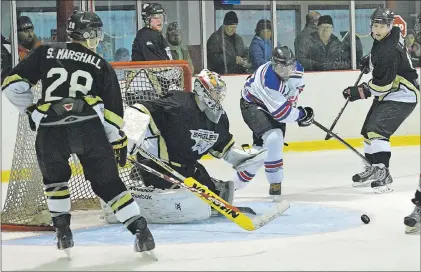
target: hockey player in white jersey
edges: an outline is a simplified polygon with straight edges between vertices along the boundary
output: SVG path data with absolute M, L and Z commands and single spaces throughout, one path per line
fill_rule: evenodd
M 304 70 L 300 63 L 295 58 L 291 50 L 287 46 L 278 47 L 273 50 L 271 60 L 258 68 L 255 73 L 248 78 L 242 91 L 242 97 L 240 100 L 240 106 L 243 118 L 245 122 L 253 132 L 253 139 L 262 142 L 263 148 L 267 148 L 268 152 L 264 164 L 266 176 L 270 185 L 269 194 L 277 196 L 281 195 L 281 184 L 283 180 L 283 149 L 286 123 L 297 122 L 300 127 L 310 126 L 314 119 L 313 109 L 309 107 L 301 107 L 296 105 L 298 97 L 303 90 L 304 86 L 303 74 Z M 238 172 L 234 180 L 236 189 L 241 189 L 254 177 L 258 168 L 246 171 Z

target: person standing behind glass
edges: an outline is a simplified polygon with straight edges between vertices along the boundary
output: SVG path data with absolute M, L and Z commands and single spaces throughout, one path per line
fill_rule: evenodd
M 192 72 L 194 72 L 194 68 L 190 54 L 188 50 L 185 46 L 182 45 L 182 31 L 177 22 L 173 22 L 168 25 L 166 34 L 166 38 L 170 45 L 171 54 L 172 54 L 174 60 L 184 60 L 188 62 L 190 67 L 192 70 Z
M 138 31 L 132 45 L 132 61 L 144 61 L 167 60 L 172 60 L 172 57 L 169 46 L 167 42 L 161 33 L 166 16 L 165 12 L 161 4 L 154 4 L 146 3 L 142 5 L 142 13 L 141 13 L 145 26 Z
M 266 19 L 262 19 L 258 21 L 256 26 L 255 33 L 256 33 L 251 42 L 249 49 L 249 53 L 250 61 L 252 66 L 251 67 L 253 72 L 260 66 L 267 62 L 271 59 L 272 49 L 273 48 L 271 39 L 272 35 L 271 26 L 271 21 Z
M 223 25 L 219 29 L 210 36 L 207 42 L 207 58 L 209 70 L 213 71 L 219 74 L 241 74 L 246 73 L 250 65 L 244 57 L 245 50 L 242 38 L 236 32 L 239 21 L 237 15 L 234 11 L 230 11 L 224 15 Z

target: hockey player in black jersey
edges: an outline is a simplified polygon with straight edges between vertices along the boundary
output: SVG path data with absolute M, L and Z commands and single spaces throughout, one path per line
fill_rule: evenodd
M 130 154 L 135 152 L 136 148 L 140 147 L 158 157 L 184 176 L 194 178 L 227 201 L 232 202 L 234 187 L 233 181 L 221 182 L 210 177 L 206 170 L 198 161 L 203 156 L 208 153 L 217 158 L 222 158 L 229 163 L 238 171 L 242 171 L 251 165 L 257 164 L 262 165 L 266 150 L 248 152 L 235 148 L 233 135 L 229 131 L 229 120 L 221 105 L 225 96 L 226 90 L 226 84 L 217 73 L 204 69 L 195 79 L 193 93 L 177 91 L 171 92 L 162 98 L 155 100 L 138 103 L 125 109 L 125 124 L 123 128 L 129 139 L 128 149 Z M 172 184 L 151 174 L 138 170 L 141 174 L 143 183 L 147 186 L 151 186 L 161 189 L 169 189 Z M 137 160 L 159 171 L 164 171 L 153 162 L 138 155 Z M 132 169 L 132 178 L 134 178 L 136 169 Z M 145 120 L 143 123 L 138 120 Z
M 362 59 L 362 69 L 367 73 L 372 72 L 372 79 L 355 87 L 348 87 L 342 92 L 345 98 L 354 101 L 374 96 L 374 100 L 363 125 L 361 133 L 364 138 L 364 146 L 365 156 L 372 165 L 366 167 L 364 171 L 352 177 L 354 187 L 361 187 L 370 185 L 378 193 L 393 191 L 390 185 L 393 181 L 389 171 L 389 164 L 391 153 L 390 138 L 399 127 L 415 108 L 418 101 L 419 91 L 419 84 L 418 77 L 404 44 L 404 40 L 398 27 L 393 26 L 394 12 L 388 8 L 377 8 L 371 16 L 371 34 L 374 40 L 370 54 Z
M 172 57 L 169 45 L 161 33 L 165 20 L 165 12 L 161 4 L 155 3 L 144 3 L 142 6 L 142 11 L 141 13 L 145 26 L 138 31 L 132 45 L 132 61 L 144 61 L 167 60 L 171 60 Z
M 3 93 L 20 112 L 28 114 L 32 128 L 37 132 L 35 145 L 38 162 L 43 178 L 45 194 L 56 232 L 58 249 L 67 250 L 74 245 L 70 226 L 71 216 L 70 211 L 71 207 L 69 186 L 68 182 L 71 176 L 71 169 L 68 161 L 71 154 L 76 154 L 84 170 L 85 178 L 90 181 L 93 192 L 110 206 L 118 219 L 135 237 L 135 250 L 139 252 L 152 250 L 155 246 L 154 240 L 145 220 L 141 215 L 138 207 L 119 176 L 117 165 L 124 166 L 126 162 L 127 150 L 127 138 L 120 128 L 123 123 L 123 106 L 121 93 L 115 72 L 105 60 L 94 52 L 103 36 L 101 19 L 94 12 L 76 11 L 68 19 L 68 33 L 72 42 L 54 45 L 42 45 L 36 49 L 13 69 L 2 85 Z M 31 86 L 36 84 L 40 79 L 42 84 L 42 97 L 34 104 Z

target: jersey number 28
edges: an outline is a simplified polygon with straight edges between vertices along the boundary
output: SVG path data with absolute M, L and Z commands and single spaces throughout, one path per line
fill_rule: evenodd
M 70 86 L 69 90 L 68 97 L 76 97 L 76 93 L 77 91 L 81 92 L 85 95 L 91 90 L 93 81 L 91 74 L 85 71 L 81 70 L 77 70 L 70 75 Z M 50 78 L 57 74 L 60 76 L 46 89 L 45 98 L 46 102 L 62 99 L 64 97 L 53 96 L 53 92 L 61 85 L 68 80 L 69 74 L 66 69 L 58 67 L 49 70 L 47 74 L 47 78 Z M 83 85 L 78 83 L 79 76 L 85 78 L 85 84 Z

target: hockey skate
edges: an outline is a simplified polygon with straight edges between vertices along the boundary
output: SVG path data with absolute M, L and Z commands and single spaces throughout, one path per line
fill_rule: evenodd
M 143 256 L 153 258 L 151 259 L 157 260 L 157 258 L 153 251 L 155 247 L 155 243 L 152 234 L 147 226 L 146 220 L 142 217 L 138 219 L 137 219 L 135 223 L 137 228 L 135 236 L 134 249 L 135 252 L 141 252 Z
M 371 188 L 373 189 L 375 193 L 379 194 L 391 192 L 393 191 L 393 187 L 392 189 L 391 184 L 393 180 L 387 167 L 379 168 L 381 167 L 376 166 L 376 180 L 374 180 L 371 184 Z
M 64 250 L 64 251 L 69 259 L 70 257 L 70 250 L 74 245 L 73 239 L 72 232 L 70 228 L 70 221 L 71 215 L 69 214 L 65 214 L 55 217 L 53 217 L 53 224 L 55 228 L 57 241 L 57 248 L 60 250 Z
M 212 178 L 215 184 L 215 188 L 216 192 L 220 197 L 226 201 L 231 204 L 233 203 L 234 191 L 235 185 L 234 187 L 234 182 L 230 180 L 226 181 L 219 180 L 214 178 Z M 212 207 L 211 212 L 211 216 L 218 216 L 219 212 Z
M 375 166 L 365 166 L 365 170 L 363 172 L 356 174 L 352 177 L 353 182 L 352 186 L 357 188 L 360 187 L 366 187 L 370 186 L 371 182 L 375 180 L 377 175 L 376 168 Z
M 269 194 L 269 195 L 274 196 L 274 200 L 275 202 L 279 202 L 280 201 L 280 197 L 282 192 L 282 183 L 272 183 L 271 185 L 270 183 Z
M 421 203 L 416 201 L 417 200 L 413 199 L 414 204 L 416 205 L 413 212 L 409 215 L 404 218 L 404 223 L 406 227 L 405 232 L 407 234 L 414 233 L 420 231 L 421 211 Z

